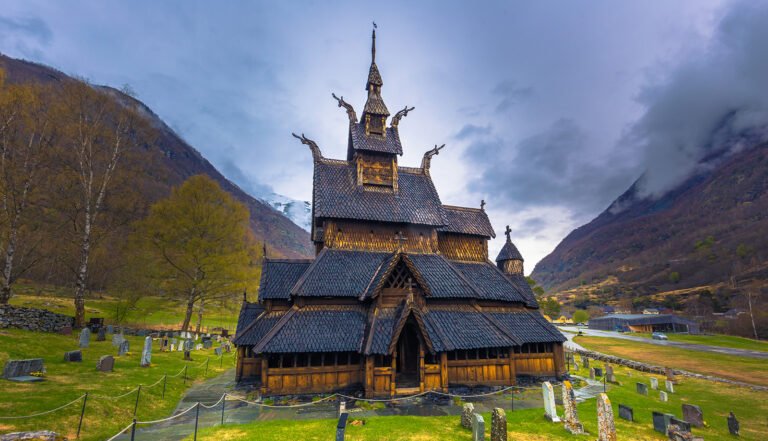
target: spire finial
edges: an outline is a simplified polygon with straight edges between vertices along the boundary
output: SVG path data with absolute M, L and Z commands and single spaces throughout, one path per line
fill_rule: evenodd
M 372 63 L 376 62 L 375 61 L 375 57 L 376 51 L 375 42 L 376 36 L 375 31 L 377 27 L 377 26 L 374 20 L 373 22 L 372 41 Z
M 484 211 L 485 211 L 484 208 L 485 210 L 486 201 L 483 199 L 482 198 L 480 205 L 481 210 Z
M 505 230 L 505 234 L 506 236 L 507 242 L 511 242 L 511 231 L 512 231 L 509 226 L 510 225 L 507 225 Z

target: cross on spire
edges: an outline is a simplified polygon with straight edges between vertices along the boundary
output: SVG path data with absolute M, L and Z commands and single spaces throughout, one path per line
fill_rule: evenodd
M 483 200 L 481 200 L 480 208 L 484 211 L 484 208 L 486 204 L 486 202 L 483 198 Z
M 507 225 L 505 231 L 506 239 L 507 237 L 507 242 L 511 242 L 511 231 L 512 231 L 509 226 L 510 225 Z

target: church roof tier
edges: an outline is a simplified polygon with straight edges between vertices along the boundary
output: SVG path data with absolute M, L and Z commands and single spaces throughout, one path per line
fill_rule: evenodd
M 262 268 L 259 290 L 259 299 L 265 300 L 270 299 L 280 299 L 285 298 L 285 294 L 289 292 L 311 264 L 314 260 L 306 259 L 296 259 L 292 260 L 286 259 L 265 259 L 263 263 Z
M 374 191 L 357 184 L 357 172 L 355 164 L 345 161 L 334 161 L 327 160 L 317 162 L 314 169 L 313 190 L 314 218 L 333 218 L 414 224 L 433 226 L 441 226 L 447 224 L 440 199 L 432 181 L 428 175 L 399 167 L 397 177 L 397 192 L 386 188 L 379 191 Z
M 437 229 L 441 232 L 467 234 L 495 238 L 495 232 L 485 211 L 481 209 L 443 205 L 443 211 L 445 213 L 447 224 Z
M 320 252 L 315 260 L 290 290 L 283 292 L 283 298 L 289 298 L 288 294 L 293 296 L 318 297 L 364 297 L 368 291 L 373 289 L 377 283 L 393 253 L 356 251 L 345 251 L 326 248 Z
M 478 293 L 477 298 L 488 300 L 498 300 L 512 302 L 522 302 L 532 307 L 537 307 L 534 295 L 528 283 L 522 284 L 518 280 L 503 273 L 497 268 L 489 262 L 452 262 L 453 266 L 460 270 L 465 277 L 475 288 Z
M 367 319 L 367 314 L 364 306 L 325 306 L 313 305 L 300 308 L 295 308 L 288 311 L 256 345 L 254 350 L 258 352 L 273 353 L 312 352 L 361 352 Z
M 507 241 L 498 255 L 496 259 L 497 262 L 508 260 L 524 260 L 521 254 L 516 247 L 511 241 Z
M 365 136 L 365 121 L 359 122 L 350 122 L 350 139 L 351 147 L 350 152 L 355 151 L 364 151 L 402 155 L 403 151 L 398 129 L 395 127 L 386 128 L 386 137 L 374 136 Z M 366 112 L 368 105 L 366 104 Z
M 563 342 L 567 339 L 550 323 L 539 313 L 534 311 L 518 311 L 516 312 L 486 312 L 486 314 L 499 323 L 523 343 L 530 343 Z
M 517 346 L 519 342 L 511 336 L 498 327 L 481 312 L 467 305 L 455 305 L 450 307 L 440 308 L 430 308 L 424 315 L 424 320 L 428 331 L 431 336 L 435 351 L 441 352 L 454 350 Z
M 283 318 L 287 311 L 271 311 L 262 314 L 249 321 L 243 321 L 243 317 L 238 321 L 237 332 L 233 342 L 237 345 L 255 345 Z M 247 304 L 249 306 L 254 304 Z

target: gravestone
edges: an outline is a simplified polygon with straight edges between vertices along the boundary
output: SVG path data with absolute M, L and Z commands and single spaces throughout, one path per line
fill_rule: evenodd
M 662 402 L 668 402 L 668 396 L 666 392 L 664 391 L 660 391 L 659 394 L 661 403 Z
M 656 390 L 658 390 L 658 379 L 654 377 L 651 377 L 650 380 L 651 389 Z
M 142 352 L 142 356 L 140 366 L 145 367 L 149 367 L 151 363 L 152 339 L 151 337 L 147 336 L 145 339 L 144 347 Z
M 689 432 L 691 431 L 691 425 L 688 421 L 681 420 L 675 417 L 671 417 L 673 418 L 670 418 L 670 425 L 674 424 L 675 425 L 679 427 L 682 431 Z
M 337 424 L 336 432 L 336 436 L 335 441 L 344 441 L 345 437 L 345 432 L 349 415 L 347 412 L 340 414 Z
M 612 365 L 608 364 L 607 366 L 606 364 L 606 380 L 607 382 L 616 383 L 616 378 L 614 373 L 614 369 Z
M 590 368 L 589 360 L 587 357 L 583 356 L 582 357 L 582 363 L 584 368 L 586 369 Z
M 575 396 L 572 385 L 567 379 L 562 384 L 562 396 L 564 411 L 564 425 L 566 430 L 572 434 L 576 435 L 584 433 L 583 425 L 580 423 L 576 406 Z
M 97 337 L 96 341 L 105 341 L 106 339 L 106 328 L 102 327 L 98 329 Z
M 589 375 L 590 379 L 594 380 L 596 375 L 595 368 L 590 368 L 589 373 Z
M 474 405 L 471 403 L 465 403 L 462 408 L 461 423 L 462 427 L 469 429 L 473 428 L 472 427 L 472 416 L 474 413 Z
M 479 413 L 474 413 L 472 421 L 472 441 L 484 441 L 484 434 L 485 426 L 483 417 Z
M 633 408 L 626 405 L 620 404 L 619 405 L 619 417 L 625 420 L 633 422 L 634 421 Z
M 114 328 L 112 324 L 106 326 L 106 332 L 109 334 L 113 334 L 114 332 Z
M 596 377 L 601 377 L 603 376 L 603 372 L 602 368 L 595 367 L 594 369 L 594 373 Z
M 76 351 L 71 351 L 65 352 L 64 357 L 64 361 L 67 362 L 82 362 L 82 352 L 79 350 L 74 350 Z
M 96 367 L 98 371 L 103 372 L 112 372 L 114 368 L 114 357 L 110 355 L 103 355 L 99 360 Z
M 82 348 L 87 348 L 89 347 L 91 332 L 87 327 L 81 330 L 79 341 L 79 347 Z
M 175 345 L 176 344 L 172 343 L 170 345 L 170 352 L 174 352 L 176 349 Z
M 647 396 L 648 394 L 648 386 L 644 383 L 636 383 L 636 390 L 638 394 L 645 395 Z
M 210 339 L 205 339 L 207 340 L 203 340 L 203 347 L 204 349 L 208 349 L 212 348 L 213 344 L 213 341 Z
M 169 346 L 169 340 L 167 336 L 163 336 L 161 340 L 161 352 L 162 352 L 166 351 Z
M 199 350 L 198 351 L 203 349 L 203 345 L 198 343 L 195 347 L 195 350 Z
M 191 351 L 193 347 L 194 343 L 193 340 L 189 339 L 191 340 L 185 340 L 184 345 L 184 360 L 191 360 Z
M 727 418 L 727 423 L 729 431 L 731 435 L 739 436 L 739 431 L 740 427 L 738 419 L 735 416 L 733 412 L 730 412 L 728 417 Z
M 120 344 L 118 348 L 118 356 L 122 356 L 129 352 L 130 346 L 130 344 L 128 340 L 123 340 Z
M 223 352 L 223 348 L 221 347 L 216 347 L 214 351 L 216 356 L 222 356 Z
M 27 379 L 31 373 L 40 372 L 45 372 L 44 363 L 43 358 L 38 358 L 34 359 L 8 360 L 4 368 L 2 378 L 12 380 L 19 378 Z M 17 380 L 21 382 L 26 380 Z M 37 381 L 43 381 L 41 379 Z
M 112 337 L 112 345 L 115 347 L 119 347 L 124 339 L 123 335 L 121 334 L 113 334 Z
M 674 384 L 677 384 L 677 381 L 676 376 L 673 369 L 669 368 L 665 368 L 666 380 L 670 381 Z
M 653 411 L 652 413 L 652 417 L 654 429 L 656 431 L 666 435 L 668 427 L 672 418 L 674 418 L 674 415 Z
M 598 435 L 598 441 L 616 441 L 617 439 L 614 416 L 610 399 L 605 393 L 599 393 L 597 401 Z M 620 406 L 620 413 L 621 411 L 621 404 Z
M 671 381 L 667 380 L 665 380 L 665 387 L 667 392 L 670 393 L 674 393 L 674 385 Z
M 174 346 L 178 344 L 178 340 L 175 338 L 171 338 L 170 341 L 171 344 L 174 345 Z
M 231 351 L 232 346 L 231 342 L 227 341 L 224 346 L 225 350 L 226 353 L 230 353 Z
M 505 412 L 502 408 L 494 408 L 492 412 L 491 419 L 491 441 L 507 441 L 507 420 Z
M 183 350 L 186 340 L 181 340 L 178 345 L 177 347 L 177 351 L 182 352 L 180 351 L 184 351 Z
M 555 423 L 561 422 L 557 414 L 554 392 L 552 386 L 549 382 L 544 382 L 542 385 L 542 390 L 544 402 L 545 416 L 547 419 Z
M 61 328 L 59 332 L 61 335 L 65 335 L 67 336 L 72 335 L 73 330 L 72 326 L 65 326 Z
M 682 404 L 682 415 L 684 420 L 688 422 L 695 427 L 703 427 L 704 423 L 703 413 L 700 407 L 696 405 L 686 404 Z

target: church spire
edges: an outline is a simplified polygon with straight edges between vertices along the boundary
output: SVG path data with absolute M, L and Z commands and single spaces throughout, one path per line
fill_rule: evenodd
M 372 47 L 371 51 L 372 59 L 366 86 L 368 93 L 368 97 L 363 112 L 363 119 L 367 124 L 366 134 L 372 133 L 384 135 L 384 130 L 386 119 L 390 114 L 381 96 L 381 88 L 383 85 L 383 81 L 375 61 L 376 51 L 376 26 L 374 22 L 374 28 L 372 32 Z

